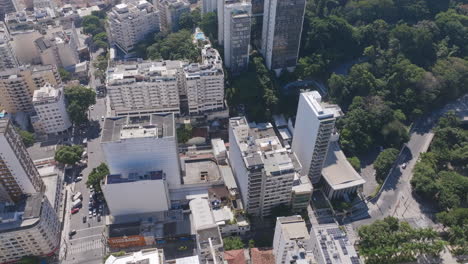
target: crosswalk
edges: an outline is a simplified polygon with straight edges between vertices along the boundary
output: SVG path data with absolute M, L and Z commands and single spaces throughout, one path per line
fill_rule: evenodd
M 69 254 L 72 255 L 84 252 L 91 251 L 98 249 L 101 249 L 103 246 L 101 239 L 93 239 L 95 240 L 91 240 L 80 242 L 78 241 L 72 242 L 72 246 L 71 244 Z

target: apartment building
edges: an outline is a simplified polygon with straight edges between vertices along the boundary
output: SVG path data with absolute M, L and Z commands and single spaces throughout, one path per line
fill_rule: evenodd
M 44 185 L 42 180 L 22 141 L 21 137 L 18 133 L 9 119 L 0 119 L 0 192 L 0 201 L 14 202 L 20 200 L 23 194 L 41 192 L 44 190 Z
M 300 172 L 301 168 L 294 154 L 286 150 L 281 144 L 275 133 L 271 124 L 260 124 L 248 123 L 245 117 L 235 117 L 230 119 L 229 124 L 229 140 L 230 144 L 229 155 L 231 165 L 239 186 L 242 200 L 246 208 L 247 213 L 260 216 L 266 216 L 270 215 L 273 208 L 279 205 L 290 205 L 291 201 L 293 182 L 295 174 Z
M 325 158 L 327 154 L 330 138 L 334 129 L 336 118 L 342 115 L 341 109 L 336 105 L 331 105 L 323 102 L 320 94 L 316 91 L 300 93 L 298 109 L 296 119 L 292 144 L 292 150 L 297 156 L 303 168 L 302 175 L 308 175 L 312 184 L 317 184 L 321 178 L 321 173 Z
M 305 222 L 299 214 L 294 216 L 280 217 L 277 218 L 273 242 L 273 254 L 275 257 L 275 263 L 278 264 L 300 263 L 307 264 L 314 264 L 312 251 L 307 249 L 307 243 L 310 238 Z M 300 258 L 304 261 L 299 262 Z
M 33 106 L 32 101 L 34 90 L 41 88 L 47 83 L 55 86 L 56 85 L 61 84 L 60 76 L 55 65 L 45 65 L 43 66 L 22 66 L 12 69 L 8 69 L 0 72 L 0 97 L 0 103 L 8 113 L 25 112 L 33 112 Z
M 251 16 L 252 6 L 251 2 L 243 0 L 225 0 L 221 1 L 218 1 L 218 42 L 224 46 L 224 61 L 225 65 L 232 73 L 237 74 L 247 69 L 249 60 L 249 56 L 251 28 Z
M 313 187 L 308 177 L 306 176 L 301 176 L 297 173 L 294 178 L 292 190 L 291 207 L 292 212 L 300 213 L 307 209 L 311 199 L 312 195 Z
M 159 5 L 160 17 L 161 31 L 166 32 L 175 32 L 179 30 L 179 24 L 180 18 L 182 14 L 190 12 L 190 5 L 187 1 L 183 0 L 160 0 L 162 1 L 157 0 Z
M 129 53 L 137 43 L 145 39 L 150 34 L 160 31 L 160 14 L 157 9 L 150 3 L 144 0 L 139 1 L 135 0 L 131 0 L 117 5 L 108 13 L 108 20 L 111 43 L 115 45 L 125 53 Z
M 304 0 L 265 0 L 264 4 L 262 34 L 262 44 L 261 51 L 264 57 L 267 68 L 274 71 L 278 76 L 283 69 L 293 71 L 297 63 L 302 31 L 306 1 Z
M 64 31 L 60 30 L 54 32 L 50 32 L 46 36 L 38 38 L 34 42 L 38 52 L 41 61 L 43 65 L 56 65 L 63 68 L 69 68 L 79 63 L 80 62 L 78 50 L 79 44 L 78 36 L 75 28 L 73 26 L 72 29 Z
M 56 134 L 65 131 L 71 127 L 71 122 L 67 113 L 63 88 L 60 86 L 54 87 L 48 83 L 39 89 L 34 91 L 33 99 L 32 101 L 36 115 L 30 118 L 35 131 L 39 133 L 48 134 Z
M 201 7 L 202 15 L 204 15 L 210 12 L 216 12 L 217 8 L 217 1 L 215 0 L 203 0 L 201 1 L 202 9 Z
M 111 174 L 115 174 L 128 175 L 132 173 L 138 173 L 143 174 L 153 171 L 161 171 L 165 174 L 165 178 L 169 188 L 175 188 L 179 187 L 181 183 L 179 159 L 177 146 L 176 131 L 173 114 L 150 114 L 152 115 L 129 116 L 114 118 L 107 118 L 104 122 L 103 130 L 101 140 L 101 145 Z
M 115 111 L 115 115 L 135 115 L 157 113 L 180 113 L 180 109 L 179 90 L 181 89 L 183 74 L 183 63 L 180 61 L 162 61 L 158 62 L 150 61 L 145 62 L 119 64 L 108 69 L 107 74 L 107 91 L 110 102 L 111 109 Z
M 33 193 L 26 196 L 14 204 L 0 203 L 0 217 L 2 221 L 0 224 L 0 263 L 10 263 L 15 262 L 25 256 L 49 256 L 55 253 L 59 249 L 60 235 L 60 223 L 56 213 L 47 198 L 43 193 Z
M 189 114 L 196 114 L 209 111 L 221 110 L 224 109 L 224 75 L 221 58 L 217 50 L 208 45 L 206 45 L 202 50 L 202 63 L 192 63 L 184 68 L 184 73 L 183 86 L 185 89 L 187 96 L 189 110 Z
M 166 178 L 166 174 L 162 171 L 148 171 L 150 172 L 140 173 L 110 174 L 104 179 L 104 183 L 101 187 L 109 208 L 111 215 L 116 216 L 131 215 L 167 211 L 170 207 L 170 202 L 168 188 Z
M 6 14 L 10 13 L 15 12 L 20 9 L 20 8 L 19 4 L 17 0 L 0 0 L 0 21 L 3 21 L 5 17 Z
M 2 71 L 8 69 L 15 68 L 19 66 L 19 63 L 13 48 L 10 42 L 10 36 L 9 32 L 7 28 L 3 22 L 0 22 L 0 71 Z

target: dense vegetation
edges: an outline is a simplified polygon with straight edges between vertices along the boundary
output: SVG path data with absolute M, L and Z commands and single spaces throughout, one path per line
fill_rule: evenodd
M 371 264 L 378 263 L 400 263 L 414 261 L 419 256 L 425 255 L 438 256 L 444 246 L 444 242 L 439 239 L 437 232 L 429 228 L 413 228 L 406 222 L 399 222 L 398 218 L 390 217 L 386 217 L 385 219 L 376 221 L 370 225 L 363 226 L 358 230 L 359 240 L 359 254 L 364 257 L 367 263 Z
M 228 251 L 229 250 L 243 249 L 244 248 L 244 244 L 240 238 L 241 237 L 234 236 L 232 237 L 227 237 L 223 239 L 224 249 L 224 250 Z M 249 243 L 250 245 L 250 240 Z
M 455 208 L 455 209 L 445 212 L 438 213 L 437 216 L 438 221 L 442 223 L 446 227 L 448 227 L 445 237 L 452 247 L 452 251 L 454 255 L 459 256 L 468 255 L 468 208 Z
M 34 134 L 28 131 L 20 129 L 21 128 L 15 127 L 20 136 L 22 140 L 22 141 L 26 147 L 28 147 L 32 146 L 35 142 L 36 139 Z
M 105 29 L 105 25 L 106 13 L 103 11 L 93 11 L 91 15 L 83 17 L 82 25 L 84 33 L 91 34 L 94 46 L 100 48 L 107 49 L 108 45 L 108 39 L 107 34 Z
M 88 108 L 96 103 L 96 95 L 94 90 L 87 88 L 83 86 L 76 86 L 72 87 L 65 88 L 65 95 L 68 102 L 67 111 L 73 124 L 77 124 L 78 125 L 82 124 L 88 120 L 87 114 Z
M 61 146 L 55 153 L 55 157 L 54 157 L 57 162 L 68 165 L 73 165 L 81 160 L 82 155 L 84 150 L 82 146 L 78 145 L 74 145 L 72 146 Z
M 106 163 L 101 163 L 98 167 L 94 168 L 93 169 L 89 175 L 86 184 L 88 188 L 93 187 L 96 192 L 101 192 L 101 185 L 100 187 L 101 182 L 110 172 Z
M 392 148 L 388 148 L 381 152 L 376 159 L 374 163 L 374 167 L 376 172 L 377 181 L 381 183 L 385 180 L 385 179 L 396 159 L 399 153 L 398 149 Z

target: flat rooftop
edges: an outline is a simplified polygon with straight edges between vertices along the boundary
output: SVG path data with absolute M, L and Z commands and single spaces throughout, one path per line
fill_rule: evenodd
M 339 106 L 337 105 L 330 104 L 323 102 L 321 96 L 318 91 L 312 91 L 308 92 L 304 92 L 300 94 L 300 97 L 304 99 L 305 101 L 309 106 L 314 111 L 318 118 L 319 119 L 323 119 L 337 117 L 341 116 L 343 114 Z
M 165 175 L 164 175 L 163 171 L 149 171 L 151 172 L 141 173 L 130 173 L 126 175 L 118 174 L 112 174 L 107 176 L 106 179 L 106 184 L 113 184 L 126 183 L 139 181 L 148 180 L 161 180 L 165 179 Z
M 223 180 L 222 179 L 218 166 L 216 162 L 210 159 L 203 159 L 199 160 L 185 160 L 184 164 L 185 166 L 185 175 L 183 179 L 184 184 L 193 184 L 210 182 Z
M 324 165 L 322 171 L 323 176 L 327 182 L 334 190 L 338 190 L 352 187 L 365 184 L 365 180 L 361 177 L 351 165 L 344 154 L 341 150 L 339 146 L 337 141 L 332 141 L 330 143 L 326 159 L 325 158 Z
M 202 198 L 195 198 L 189 202 L 189 206 L 192 214 L 193 224 L 194 227 L 196 231 L 211 227 L 216 226 L 212 212 L 210 208 L 208 199 Z
M 18 202 L 13 206 L 5 206 L 5 204 L 0 204 L 0 218 L 2 219 L 2 223 L 0 223 L 0 232 L 5 231 L 9 231 L 18 230 L 23 228 L 27 228 L 31 225 L 39 221 L 41 212 L 43 199 L 44 195 L 41 193 L 32 193 L 34 194 L 29 194 L 22 200 Z
M 307 229 L 305 222 L 301 216 L 297 215 L 293 216 L 283 217 L 279 217 L 277 220 L 281 225 L 281 226 L 285 239 L 291 240 L 302 239 L 308 239 L 309 237 Z
M 104 122 L 101 143 L 125 140 L 125 139 L 146 138 L 151 137 L 155 138 L 174 137 L 175 132 L 174 125 L 174 118 L 173 114 L 149 114 L 151 115 L 115 117 L 106 118 Z

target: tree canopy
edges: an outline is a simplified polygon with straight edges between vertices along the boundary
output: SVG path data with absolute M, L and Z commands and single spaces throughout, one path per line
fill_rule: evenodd
M 139 56 L 146 59 L 157 60 L 163 59 L 166 60 L 181 60 L 185 59 L 194 62 L 198 62 L 200 55 L 200 53 L 197 47 L 192 40 L 192 34 L 190 30 L 182 29 L 177 32 L 168 34 L 161 33 L 157 33 L 152 37 L 150 37 L 146 40 L 137 44 L 136 51 Z
M 28 147 L 32 146 L 35 142 L 35 138 L 36 139 L 34 134 L 28 131 L 17 128 L 17 130 L 25 146 Z
M 98 167 L 94 168 L 93 169 L 89 175 L 86 184 L 88 188 L 92 186 L 96 192 L 101 192 L 101 182 L 110 172 L 106 163 L 101 163 Z
M 245 245 L 244 244 L 240 238 L 241 237 L 234 236 L 232 237 L 227 237 L 223 239 L 224 249 L 224 250 L 228 251 L 230 250 L 243 249 Z
M 84 150 L 82 146 L 78 145 L 75 145 L 71 146 L 61 146 L 55 153 L 55 157 L 54 157 L 57 162 L 68 165 L 72 165 L 80 161 Z
M 87 88 L 83 86 L 76 86 L 72 87 L 65 88 L 65 95 L 68 102 L 67 111 L 73 124 L 81 124 L 87 121 L 87 111 L 90 106 L 96 104 L 96 96 L 95 92 L 91 89 Z
M 399 151 L 393 148 L 389 148 L 384 150 L 379 154 L 374 163 L 374 167 L 376 171 L 376 175 L 377 179 L 379 182 L 383 182 L 388 174 L 398 155 Z

